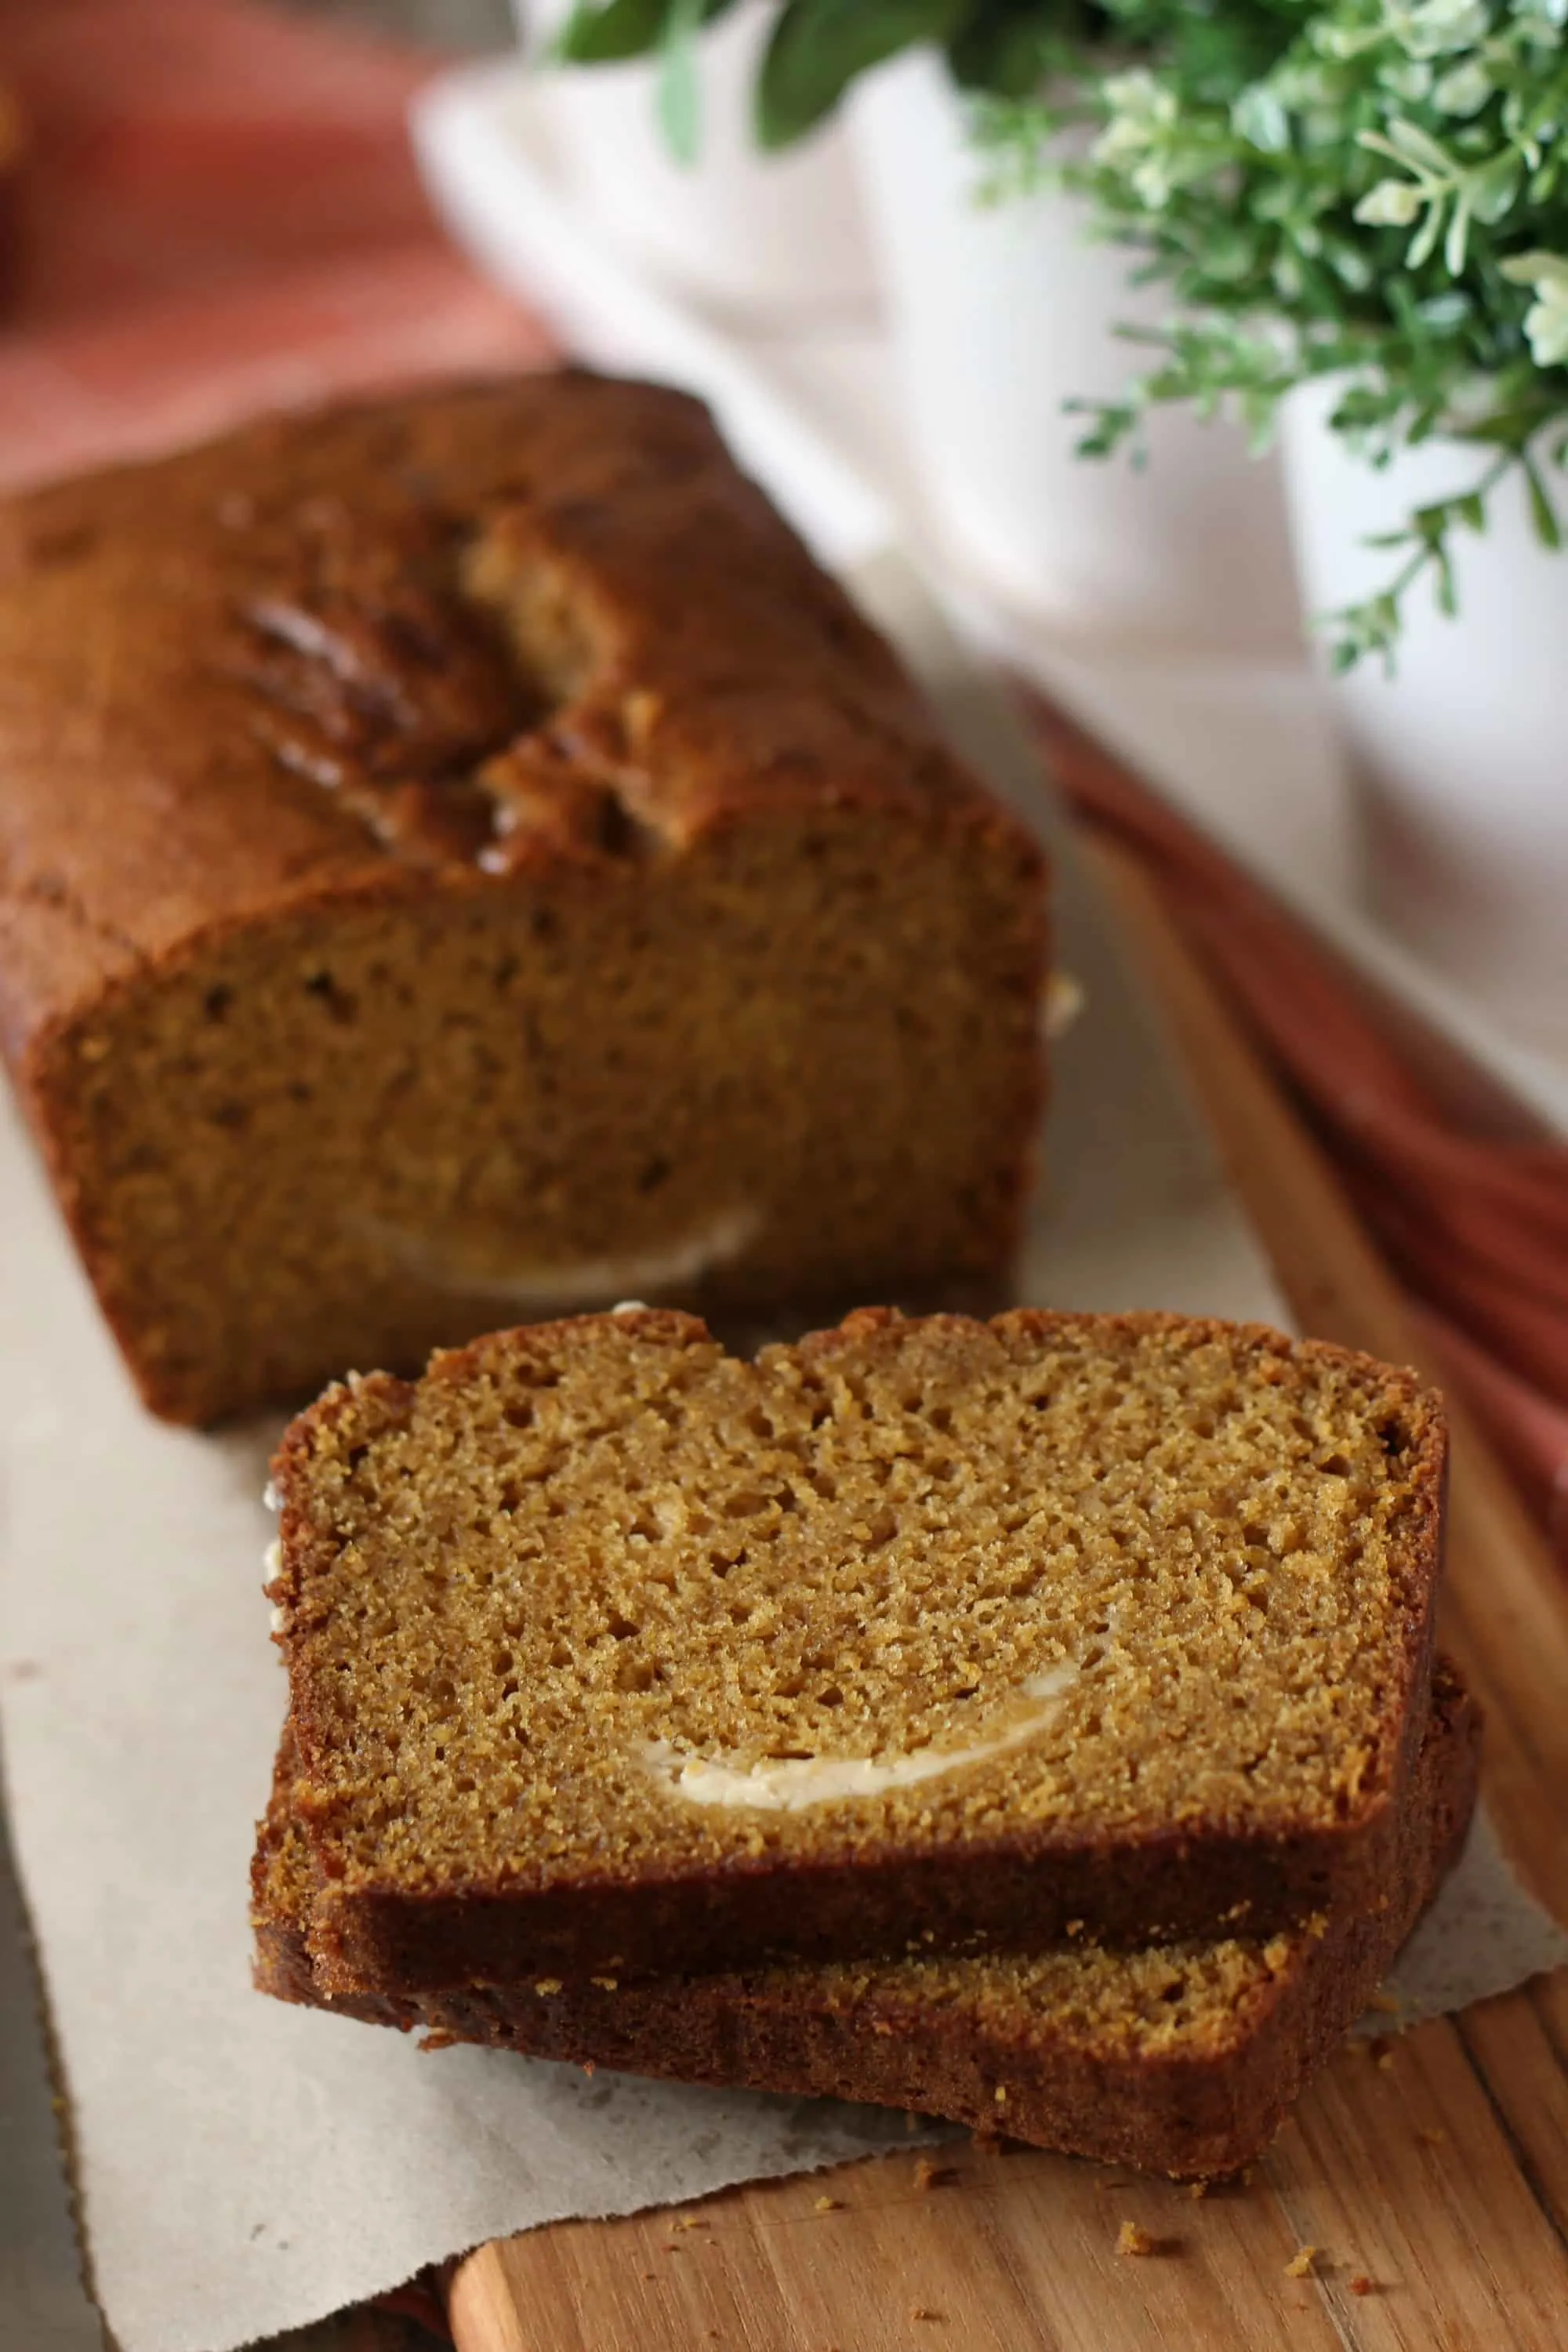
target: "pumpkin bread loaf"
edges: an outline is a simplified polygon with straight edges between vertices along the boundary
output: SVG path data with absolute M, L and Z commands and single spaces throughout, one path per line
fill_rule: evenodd
M 1247 1934 L 1375 1905 L 1426 1717 L 1446 1441 L 1439 1404 L 1406 1372 L 1255 1326 L 1012 1311 L 989 1322 L 872 1310 L 750 1362 L 728 1354 L 693 1317 L 636 1308 L 500 1334 L 437 1358 L 417 1383 L 375 1375 L 335 1388 L 289 1428 L 273 1466 L 281 1531 L 271 1586 L 301 1761 L 294 1804 L 315 1856 L 312 1954 L 327 1990 L 415 1993 L 531 1977 L 643 1976 L 730 1968 L 781 1952 L 813 1958 L 1049 1943 L 1078 1923 L 1110 1939 Z
M 448 2040 L 494 2044 L 537 2055 L 722 2085 L 880 2103 L 940 2116 L 1048 2147 L 1194 2179 L 1231 2173 L 1263 2151 L 1294 2101 L 1361 2013 L 1406 1934 L 1459 1852 L 1475 1799 L 1479 1722 L 1457 1676 L 1439 1660 L 1428 1727 L 1380 1905 L 1315 1920 L 1279 1936 L 1111 1951 L 1081 1939 L 1043 1954 L 777 1968 L 758 1973 L 640 1982 L 548 1980 L 460 1990 L 418 2000 L 363 1993 L 334 2000 L 316 1985 L 305 1932 L 315 1884 L 310 1852 L 292 1811 L 295 1753 L 287 1731 L 253 1874 L 258 1987 L 274 1996 Z
M 929 1296 L 1006 1265 L 1026 1194 L 1043 1086 L 1037 1007 L 1046 967 L 1045 867 L 1033 838 L 957 764 L 894 657 L 729 457 L 702 407 L 676 392 L 570 372 L 267 422 L 204 449 L 33 493 L 0 509 L 0 1038 L 96 1289 L 149 1404 L 182 1421 L 311 1392 L 351 1364 L 418 1365 L 432 1348 L 510 1320 L 640 1294 L 745 1311 L 791 1299 Z

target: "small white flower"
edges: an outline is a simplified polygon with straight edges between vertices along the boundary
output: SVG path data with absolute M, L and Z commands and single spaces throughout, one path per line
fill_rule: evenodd
M 1385 0 L 1389 27 L 1413 58 L 1429 58 L 1477 46 L 1486 39 L 1489 31 L 1489 13 L 1484 0 L 1415 0 L 1415 5 L 1402 5 L 1402 0 Z
M 1492 82 L 1485 68 L 1478 60 L 1470 59 L 1452 68 L 1437 81 L 1432 93 L 1434 102 L 1442 112 L 1466 118 L 1474 114 L 1486 105 L 1492 93 Z
M 1407 103 L 1422 103 L 1431 95 L 1434 78 L 1433 67 L 1427 61 L 1404 58 L 1384 67 L 1379 74 L 1380 82 L 1395 99 Z
M 1178 110 L 1173 94 L 1156 84 L 1152 75 L 1139 70 L 1111 78 L 1103 91 L 1112 107 L 1111 118 L 1092 149 L 1094 161 L 1126 173 L 1135 196 L 1147 210 L 1158 210 L 1167 202 L 1172 187 L 1170 133 Z
M 1264 152 L 1283 153 L 1289 147 L 1289 117 L 1279 93 L 1265 83 L 1253 83 L 1244 89 L 1234 103 L 1231 115 L 1237 133 Z
M 1173 91 L 1160 83 L 1150 70 L 1142 68 L 1109 77 L 1101 88 L 1110 118 L 1094 148 L 1095 160 L 1112 164 L 1130 163 L 1151 148 L 1174 125 L 1179 109 Z
M 1287 59 L 1271 75 L 1271 86 L 1281 105 L 1289 112 L 1293 113 L 1334 101 L 1337 93 L 1331 86 L 1330 77 L 1317 58 L 1296 57 Z
M 1152 212 L 1160 210 L 1167 204 L 1173 190 L 1173 183 L 1168 164 L 1163 159 L 1150 155 L 1138 163 L 1131 173 L 1131 187 L 1144 209 Z
M 1568 363 L 1568 257 L 1538 250 L 1504 262 L 1504 274 L 1514 282 L 1531 286 L 1538 298 L 1525 317 L 1524 327 L 1537 365 L 1546 367 Z
M 1354 217 L 1358 222 L 1370 226 L 1404 227 L 1412 225 L 1419 215 L 1424 201 L 1420 189 L 1414 182 L 1391 179 L 1379 182 L 1355 205 Z
M 1150 116 L 1170 121 L 1176 110 L 1173 94 L 1145 67 L 1138 67 L 1108 77 L 1101 89 L 1112 115 Z

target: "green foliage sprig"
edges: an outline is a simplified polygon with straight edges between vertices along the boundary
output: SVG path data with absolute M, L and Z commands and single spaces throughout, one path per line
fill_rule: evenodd
M 1289 392 L 1313 377 L 1344 378 L 1330 424 L 1373 466 L 1438 434 L 1475 446 L 1477 475 L 1463 493 L 1423 506 L 1380 542 L 1397 559 L 1387 584 L 1370 599 L 1327 616 L 1336 667 L 1394 655 L 1406 598 L 1424 581 L 1453 612 L 1455 546 L 1463 532 L 1484 530 L 1492 496 L 1510 475 L 1522 478 L 1539 539 L 1555 549 L 1563 537 L 1552 478 L 1568 457 L 1568 0 L 1290 0 L 1197 11 L 1154 0 L 1105 0 L 1111 26 L 1143 43 L 1145 60 L 1097 79 L 1083 68 L 1049 99 L 990 109 L 981 134 L 1014 181 L 1031 173 L 1057 178 L 1088 197 L 1098 232 L 1131 248 L 1137 278 L 1168 286 L 1176 313 L 1153 362 L 1122 400 L 1091 404 L 1086 455 L 1134 447 L 1148 410 L 1167 402 L 1237 409 L 1261 443 Z M 1261 69 L 1236 71 L 1215 49 L 1194 55 L 1191 25 L 1203 16 L 1243 21 L 1275 52 Z M 1057 161 L 1056 137 L 1069 116 L 1097 130 L 1088 161 Z

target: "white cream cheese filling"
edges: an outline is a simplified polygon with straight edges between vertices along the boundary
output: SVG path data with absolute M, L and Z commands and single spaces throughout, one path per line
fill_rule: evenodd
M 264 1588 L 270 1585 L 279 1574 L 281 1567 L 281 1541 L 276 1538 L 268 1545 L 263 1555 Z M 274 1604 L 270 1611 L 270 1629 L 275 1633 L 283 1632 L 287 1626 L 287 1613 L 281 1604 Z
M 1025 1680 L 1019 1695 L 1035 1703 L 989 1738 L 958 1748 L 922 1748 L 868 1758 L 825 1756 L 766 1759 L 743 1767 L 723 1754 L 709 1758 L 681 1753 L 664 1741 L 647 1743 L 640 1759 L 669 1793 L 693 1804 L 793 1812 L 817 1804 L 873 1797 L 938 1778 L 1024 1746 L 1056 1719 L 1060 1697 L 1077 1678 L 1079 1668 L 1065 1661 Z
M 623 1255 L 552 1264 L 518 1265 L 502 1272 L 466 1263 L 462 1252 L 423 1234 L 375 1220 L 365 1220 L 358 1230 L 409 1272 L 436 1287 L 464 1296 L 494 1299 L 522 1310 L 552 1311 L 687 1286 L 738 1259 L 755 1238 L 763 1220 L 757 1209 L 737 1206 L 721 1212 L 689 1232 L 656 1247 Z
M 1086 1007 L 1087 996 L 1081 984 L 1071 973 L 1058 970 L 1049 974 L 1041 995 L 1039 1010 L 1040 1033 L 1047 1043 L 1055 1043 L 1075 1025 Z

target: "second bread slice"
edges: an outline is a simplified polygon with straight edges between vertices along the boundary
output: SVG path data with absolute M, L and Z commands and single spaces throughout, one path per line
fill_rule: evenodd
M 1029 1948 L 1076 1929 L 1127 1939 L 1253 1932 L 1373 1899 L 1426 1716 L 1445 1444 L 1440 1408 L 1406 1372 L 1253 1326 L 1014 1311 L 987 1323 L 866 1310 L 835 1329 L 742 1361 L 689 1317 L 638 1310 L 510 1332 L 437 1358 L 417 1384 L 375 1376 L 333 1391 L 290 1428 L 275 1465 L 282 1517 L 275 1599 L 302 1767 L 296 1805 L 317 1869 L 313 1957 L 329 1989 L 416 1992 L 543 1973 L 657 1974 L 737 1966 L 774 1952 L 822 1958 L 917 1948 Z
M 1379 1906 L 1314 1921 L 1284 1934 L 1116 1951 L 1083 1943 L 1035 1955 L 790 1966 L 715 1978 L 482 1986 L 416 2000 L 361 1994 L 334 2000 L 318 1990 L 307 1948 L 313 1874 L 292 1815 L 294 1748 L 286 1730 L 253 1872 L 257 1986 L 274 1997 L 429 2035 L 430 2047 L 458 2041 L 688 2081 L 879 2103 L 938 2115 L 1045 2147 L 1192 2178 L 1233 2172 L 1263 2152 L 1296 2097 L 1362 2013 L 1407 1933 L 1459 1854 L 1475 1801 L 1480 1723 L 1461 1681 L 1439 1660 L 1428 1725 Z

